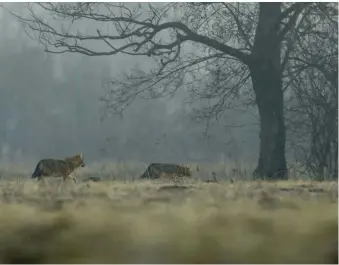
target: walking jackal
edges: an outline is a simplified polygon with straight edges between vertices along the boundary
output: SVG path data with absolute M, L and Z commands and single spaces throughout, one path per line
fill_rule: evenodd
M 72 157 L 65 158 L 64 160 L 56 159 L 43 159 L 39 161 L 31 177 L 40 180 L 44 177 L 48 177 L 53 176 L 58 177 L 62 176 L 64 180 L 69 179 L 67 178 L 74 180 L 72 181 L 77 182 L 76 178 L 70 175 L 78 168 L 81 167 L 85 167 L 83 160 L 82 152 L 78 154 Z
M 153 179 L 151 180 L 157 179 L 161 177 L 165 177 L 170 179 L 176 181 L 178 176 L 179 178 L 186 177 L 191 178 L 192 176 L 191 172 L 189 167 L 182 165 L 163 163 L 153 163 L 148 166 L 148 167 L 145 172 L 141 175 L 140 179 Z

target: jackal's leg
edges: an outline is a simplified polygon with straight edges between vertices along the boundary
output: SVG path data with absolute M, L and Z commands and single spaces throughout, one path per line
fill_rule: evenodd
M 38 183 L 38 185 L 40 188 L 44 188 L 48 185 L 47 184 L 44 178 L 42 176 L 37 179 Z
M 62 177 L 62 180 L 61 178 L 57 187 L 58 193 L 60 191 L 63 183 L 64 183 L 64 179 Z
M 183 185 L 183 181 L 184 181 L 183 177 L 179 176 L 178 177 L 178 183 L 181 185 Z
M 163 178 L 167 181 L 169 182 L 167 183 L 172 183 L 174 180 L 173 174 L 169 173 L 164 173 L 160 176 Z
M 63 175 L 62 178 L 63 176 L 63 181 L 66 181 L 68 179 L 68 175 Z
M 69 179 L 74 181 L 76 184 L 77 180 L 72 174 L 68 174 L 70 175 L 65 175 L 63 176 L 63 180 L 66 181 Z
M 78 182 L 77 178 L 73 175 L 69 177 L 75 182 L 73 183 L 77 183 Z
M 179 174 L 177 176 L 179 179 L 180 186 L 181 185 L 185 184 L 184 183 L 184 178 L 185 178 L 183 174 Z
M 176 185 L 180 184 L 179 178 L 177 174 L 173 174 L 171 178 L 174 182 Z

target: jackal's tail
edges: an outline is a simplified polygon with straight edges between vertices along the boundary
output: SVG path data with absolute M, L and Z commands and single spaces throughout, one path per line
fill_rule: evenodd
M 147 171 L 145 171 L 140 177 L 140 179 L 145 179 L 149 178 Z
M 140 176 L 140 179 L 149 179 L 150 177 L 150 171 L 149 173 L 150 169 L 150 166 L 148 166 L 144 173 Z
M 36 167 L 34 171 L 31 176 L 31 178 L 35 179 L 36 178 L 40 178 L 42 174 L 42 167 L 41 162 L 39 162 Z

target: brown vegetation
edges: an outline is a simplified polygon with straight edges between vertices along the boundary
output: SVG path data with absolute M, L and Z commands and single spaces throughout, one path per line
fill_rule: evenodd
M 334 182 L 316 182 L 294 181 L 269 183 L 262 181 L 251 182 L 243 181 L 228 182 L 219 180 L 219 185 L 208 185 L 201 181 L 188 180 L 181 186 L 173 186 L 160 180 L 153 181 L 134 181 L 129 183 L 118 181 L 107 181 L 75 184 L 70 181 L 61 185 L 58 179 L 50 179 L 44 183 L 32 181 L 0 181 L 0 262 L 5 263 L 336 263 L 338 255 L 337 247 L 338 231 L 338 184 Z

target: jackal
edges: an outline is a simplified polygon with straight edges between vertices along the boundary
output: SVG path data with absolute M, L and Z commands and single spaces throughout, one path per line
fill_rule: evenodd
M 77 154 L 77 155 L 63 159 L 64 160 L 58 159 L 43 159 L 39 161 L 31 177 L 40 180 L 44 177 L 48 177 L 53 176 L 58 177 L 62 176 L 63 180 L 70 179 L 77 183 L 76 177 L 70 175 L 79 167 L 86 167 L 83 161 L 83 157 L 82 153 Z
M 181 177 L 186 177 L 191 178 L 192 176 L 191 172 L 189 167 L 182 165 L 173 164 L 165 163 L 153 163 L 148 166 L 148 167 L 145 172 L 141 175 L 140 179 L 153 179 L 151 180 L 157 179 L 161 177 L 166 177 L 172 180 L 176 180 L 176 177 L 183 178 Z

